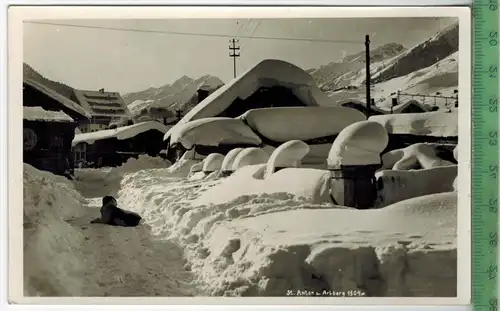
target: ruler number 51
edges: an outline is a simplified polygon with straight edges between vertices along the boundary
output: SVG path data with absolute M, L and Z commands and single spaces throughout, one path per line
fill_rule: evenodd
M 493 213 L 497 213 L 498 211 L 498 200 L 496 199 L 490 199 L 489 202 L 489 211 Z

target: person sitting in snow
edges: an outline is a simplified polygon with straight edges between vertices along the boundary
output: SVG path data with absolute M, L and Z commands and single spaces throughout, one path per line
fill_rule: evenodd
M 128 211 L 126 211 L 117 207 L 117 202 L 115 198 L 111 196 L 105 196 L 102 200 L 102 206 L 100 210 L 101 216 L 100 218 L 97 218 L 91 221 L 91 223 L 99 223 L 106 224 L 114 226 L 133 227 L 138 226 L 142 218 L 138 214 Z

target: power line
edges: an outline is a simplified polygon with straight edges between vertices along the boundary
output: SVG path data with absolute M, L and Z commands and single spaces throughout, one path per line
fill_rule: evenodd
M 182 32 L 169 31 L 151 30 L 145 30 L 129 28 L 106 27 L 98 26 L 79 25 L 71 24 L 54 23 L 46 22 L 42 22 L 26 21 L 25 23 L 54 26 L 63 27 L 83 28 L 90 29 L 98 29 L 116 31 L 122 31 L 142 33 L 147 33 L 166 34 L 177 35 L 196 36 L 215 37 L 232 38 L 235 37 L 231 35 L 219 34 L 198 33 Z M 259 40 L 271 40 L 290 41 L 313 42 L 333 43 L 352 44 L 363 44 L 364 42 L 360 40 L 330 40 L 326 39 L 304 38 L 292 38 L 276 37 L 254 36 L 242 35 L 238 37 L 241 38 Z

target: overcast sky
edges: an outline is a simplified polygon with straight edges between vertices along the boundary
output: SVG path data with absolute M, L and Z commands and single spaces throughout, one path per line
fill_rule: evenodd
M 24 61 L 49 79 L 62 82 L 79 89 L 104 89 L 126 93 L 169 84 L 184 75 L 196 78 L 208 74 L 217 76 L 227 83 L 233 76 L 233 63 L 228 54 L 229 38 L 225 37 L 180 35 L 69 27 L 26 23 L 24 29 Z M 237 61 L 238 74 L 264 59 L 273 58 L 288 61 L 304 69 L 318 67 L 364 49 L 364 36 L 369 33 L 373 47 L 391 42 L 395 42 L 411 48 L 457 20 L 448 18 L 397 18 L 373 19 L 282 19 L 262 20 L 258 19 L 242 20 L 227 19 L 171 20 L 70 20 L 44 21 L 56 23 L 130 29 L 242 36 L 301 38 L 359 41 L 359 43 L 342 43 L 240 39 L 241 56 Z

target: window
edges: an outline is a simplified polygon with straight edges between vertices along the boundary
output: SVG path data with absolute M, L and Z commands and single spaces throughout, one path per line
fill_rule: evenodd
M 36 145 L 38 141 L 38 138 L 36 133 L 33 129 L 29 128 L 24 128 L 23 131 L 23 148 L 26 152 L 27 151 L 33 150 Z

